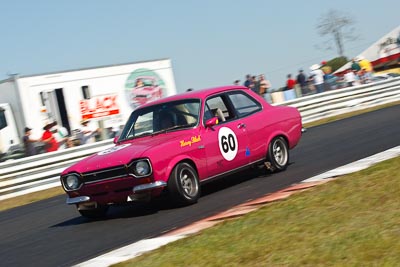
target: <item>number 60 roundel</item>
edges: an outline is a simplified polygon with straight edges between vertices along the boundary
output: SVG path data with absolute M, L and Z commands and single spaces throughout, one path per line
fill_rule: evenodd
M 222 155 L 227 161 L 231 161 L 232 160 L 236 157 L 238 150 L 238 143 L 237 138 L 234 132 L 229 128 L 225 127 L 221 127 L 218 134 L 219 144 L 220 151 Z

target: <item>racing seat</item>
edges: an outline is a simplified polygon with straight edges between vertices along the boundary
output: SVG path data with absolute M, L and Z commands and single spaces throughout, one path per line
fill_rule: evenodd
M 218 117 L 220 121 L 226 121 L 226 120 L 222 111 L 220 108 L 219 108 L 212 109 L 213 112 L 216 117 Z

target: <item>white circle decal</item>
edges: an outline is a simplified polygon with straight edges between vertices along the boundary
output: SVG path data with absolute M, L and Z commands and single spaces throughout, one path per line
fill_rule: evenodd
M 98 155 L 104 155 L 112 153 L 122 149 L 128 146 L 130 146 L 130 144 L 125 144 L 123 145 L 112 147 L 98 153 Z
M 227 161 L 231 161 L 232 160 L 236 157 L 238 150 L 238 143 L 237 138 L 234 132 L 229 128 L 225 127 L 221 127 L 218 134 L 219 144 L 220 151 L 222 155 Z

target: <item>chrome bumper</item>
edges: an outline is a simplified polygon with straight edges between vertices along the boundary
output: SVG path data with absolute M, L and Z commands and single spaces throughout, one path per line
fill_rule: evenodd
M 163 181 L 156 181 L 156 182 L 145 184 L 139 185 L 134 187 L 133 189 L 133 193 L 139 193 L 150 190 L 158 188 L 166 187 L 167 185 L 167 183 Z M 78 204 L 90 201 L 90 197 L 88 196 L 78 196 L 80 197 L 68 198 L 67 197 L 66 203 L 69 205 L 74 204 Z
M 77 204 L 89 201 L 90 199 L 90 197 L 86 196 L 78 196 L 80 197 L 68 198 L 67 197 L 66 203 L 69 205 L 73 204 Z
M 145 184 L 139 185 L 134 187 L 133 189 L 133 193 L 140 193 L 140 192 L 149 190 L 159 188 L 168 186 L 167 185 L 167 183 L 163 181 L 156 181 L 156 182 Z

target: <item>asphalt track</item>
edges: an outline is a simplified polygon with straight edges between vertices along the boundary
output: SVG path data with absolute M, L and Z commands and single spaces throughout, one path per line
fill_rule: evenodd
M 208 184 L 202 188 L 203 194 L 198 203 L 189 207 L 177 208 L 171 207 L 162 199 L 153 203 L 111 208 L 107 219 L 99 221 L 90 221 L 80 217 L 74 207 L 65 205 L 65 196 L 56 197 L 0 213 L 0 266 L 70 266 L 84 261 L 109 251 L 140 240 L 157 236 L 161 233 L 187 225 L 193 222 L 218 213 L 251 199 L 257 198 L 323 172 L 400 145 L 400 105 L 399 105 L 309 129 L 295 149 L 291 151 L 291 164 L 285 172 L 270 175 L 260 171 L 249 171 Z

